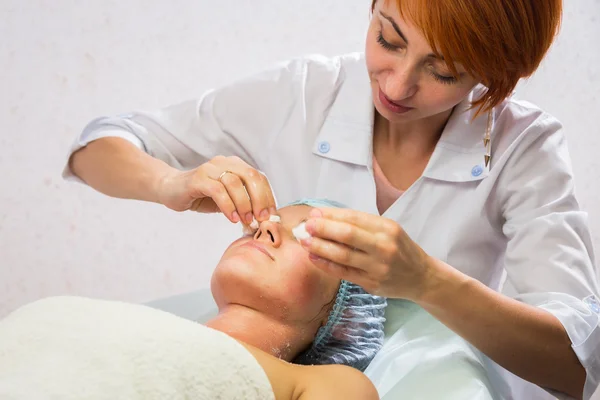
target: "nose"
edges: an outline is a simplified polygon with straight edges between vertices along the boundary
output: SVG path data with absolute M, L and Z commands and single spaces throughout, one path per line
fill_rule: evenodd
M 419 74 L 416 68 L 406 61 L 400 63 L 393 69 L 392 73 L 388 75 L 385 84 L 382 89 L 387 97 L 391 100 L 397 102 L 401 102 L 415 95 L 418 89 L 418 80 Z
M 254 240 L 260 241 L 273 247 L 278 248 L 281 244 L 282 240 L 282 236 L 280 230 L 280 224 L 277 222 L 267 221 L 263 221 L 260 225 L 257 231 L 254 236 Z

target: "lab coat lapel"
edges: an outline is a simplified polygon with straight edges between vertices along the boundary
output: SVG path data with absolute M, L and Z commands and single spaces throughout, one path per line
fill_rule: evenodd
M 483 140 L 487 122 L 487 112 L 474 118 L 476 110 L 470 109 L 471 104 L 485 89 L 481 86 L 477 86 L 463 102 L 456 106 L 448 122 L 436 147 L 428 165 L 422 176 L 432 179 L 449 182 L 467 182 L 481 180 L 489 175 L 489 166 L 485 167 L 485 148 Z M 493 130 L 494 114 L 492 110 L 492 134 Z
M 315 141 L 313 145 L 313 153 L 322 159 L 319 177 L 317 184 L 317 195 L 328 197 L 341 202 L 354 209 L 377 214 L 375 185 L 369 168 L 372 158 L 372 141 L 373 109 L 370 83 L 364 59 L 360 58 L 357 63 L 348 63 L 343 70 L 344 80 Z
M 376 191 L 372 169 L 372 148 L 373 108 L 370 82 L 364 59 L 346 66 L 344 80 L 313 145 L 313 153 L 323 159 L 317 185 L 317 196 L 332 198 L 358 210 L 378 214 L 376 203 Z M 434 181 L 458 184 L 456 183 L 479 181 L 489 175 L 489 169 L 484 166 L 485 148 L 483 144 L 483 137 L 487 121 L 487 115 L 480 116 L 472 121 L 475 110 L 468 110 L 472 100 L 482 93 L 484 88 L 479 86 L 460 104 L 456 108 L 447 124 L 430 160 L 422 176 L 382 215 L 397 221 L 410 234 L 417 236 L 423 231 L 423 225 L 434 211 L 426 209 L 427 201 L 422 201 L 424 182 Z

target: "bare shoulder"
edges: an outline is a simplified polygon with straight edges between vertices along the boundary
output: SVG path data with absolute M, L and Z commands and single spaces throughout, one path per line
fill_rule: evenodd
M 273 356 L 253 346 L 240 342 L 253 356 L 261 366 L 267 377 L 270 383 L 276 400 L 291 400 L 295 399 L 294 394 L 297 390 L 298 374 L 294 365 Z
M 294 399 L 303 400 L 323 399 L 338 400 L 379 400 L 379 396 L 375 387 L 368 377 L 361 372 L 353 368 L 340 365 L 327 365 L 325 366 L 299 366 L 298 376 L 297 395 Z
M 378 394 L 373 384 L 362 372 L 350 367 L 339 365 L 307 366 L 292 364 L 279 359 L 256 348 L 240 342 L 243 346 L 247 348 L 264 370 L 271 384 L 276 400 L 375 400 L 379 400 Z

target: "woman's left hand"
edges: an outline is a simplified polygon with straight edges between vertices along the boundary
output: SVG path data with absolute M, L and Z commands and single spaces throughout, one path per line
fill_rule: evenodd
M 312 238 L 302 241 L 304 248 L 310 252 L 310 257 L 316 266 L 328 273 L 359 285 L 372 294 L 393 298 L 401 298 L 416 301 L 425 290 L 432 269 L 430 259 L 423 249 L 417 245 L 395 221 L 379 216 L 348 209 L 324 208 L 316 208 L 311 211 L 309 219 L 306 223 L 306 229 Z

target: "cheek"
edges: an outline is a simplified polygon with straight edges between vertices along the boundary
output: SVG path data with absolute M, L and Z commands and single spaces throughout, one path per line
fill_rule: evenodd
M 377 42 L 377 33 L 375 27 L 370 27 L 366 38 L 365 53 L 365 60 L 368 71 L 370 76 L 376 74 L 382 70 L 386 68 L 387 59 L 387 55 L 385 51 Z
M 290 271 L 294 278 L 286 280 L 286 288 L 287 298 L 290 302 L 290 306 L 297 310 L 300 314 L 304 314 L 310 318 L 314 318 L 319 312 L 325 303 L 329 302 L 333 293 L 331 288 L 333 278 L 330 278 L 318 269 L 311 263 L 305 250 L 301 249 L 297 251 L 291 251 L 285 256 L 294 257 L 290 259 L 298 260 L 294 266 L 293 271 Z
M 287 293 L 290 300 L 300 308 L 303 309 L 313 308 L 311 304 L 319 300 L 320 280 L 314 275 L 305 270 L 306 271 L 300 271 L 295 274 L 295 279 L 287 281 L 285 293 Z
M 235 286 L 239 286 L 240 281 L 244 281 L 246 273 L 240 268 L 238 256 L 231 255 L 226 251 L 213 272 L 211 279 L 211 292 L 215 301 L 219 307 L 221 307 L 236 300 L 235 297 L 239 294 L 239 290 L 235 290 Z
M 459 104 L 468 94 L 471 89 L 465 89 L 464 87 L 452 85 L 447 85 L 436 82 L 428 83 L 427 89 L 422 91 L 423 94 L 427 94 L 425 96 L 427 107 L 437 112 L 447 110 Z
M 240 241 L 245 239 L 241 239 L 230 246 L 224 253 L 213 272 L 211 279 L 211 291 L 215 300 L 218 305 L 222 305 L 233 302 L 251 302 L 258 298 L 262 283 L 261 276 L 265 274 L 263 264 L 262 255 L 254 253 L 249 250 L 243 250 L 237 247 Z
M 211 277 L 210 286 L 211 293 L 216 303 L 219 308 L 223 307 L 227 302 L 227 293 L 228 289 L 225 283 L 227 281 L 227 277 L 223 270 L 219 265 L 215 269 Z

